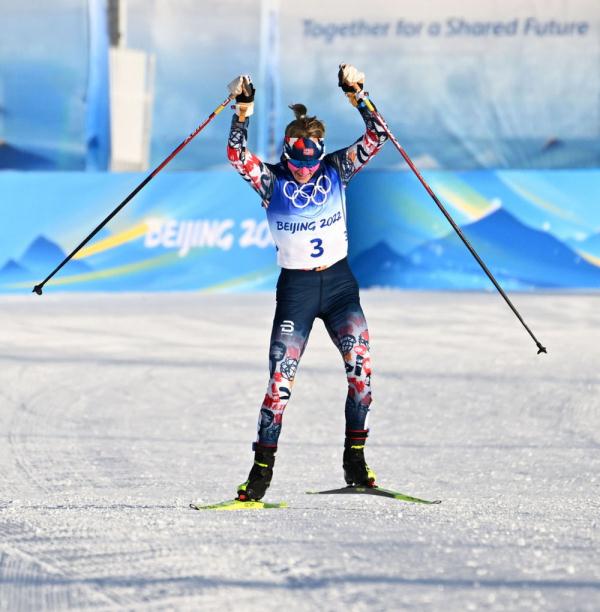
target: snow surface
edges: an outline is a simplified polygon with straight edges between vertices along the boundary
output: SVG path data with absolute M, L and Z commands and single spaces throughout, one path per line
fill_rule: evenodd
M 306 496 L 304 490 L 343 485 L 341 467 L 345 379 L 342 362 L 319 322 L 315 326 L 284 421 L 274 480 L 267 499 L 289 501 L 289 510 L 198 513 L 187 508 L 191 499 L 209 503 L 231 498 L 249 470 L 257 413 L 266 386 L 268 338 L 275 299 L 269 294 L 235 295 L 170 294 L 138 295 L 53 295 L 50 286 L 43 297 L 3 297 L 0 303 L 0 610 L 98 609 L 287 610 L 600 610 L 599 449 L 600 295 L 517 295 L 513 299 L 550 354 L 536 357 L 536 347 L 501 299 L 495 294 L 363 292 L 372 339 L 374 398 L 368 456 L 381 484 L 423 497 L 444 499 L 442 505 L 429 507 L 376 498 Z

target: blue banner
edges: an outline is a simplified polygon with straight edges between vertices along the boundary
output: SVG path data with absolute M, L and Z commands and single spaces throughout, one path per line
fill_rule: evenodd
M 51 282 L 55 290 L 98 291 L 210 290 L 222 291 L 260 289 L 273 286 L 277 271 L 274 248 L 260 203 L 245 183 L 232 172 L 174 173 L 160 175 L 143 191 Z M 55 173 L 28 175 L 12 173 L 0 175 L 1 200 L 13 203 L 6 219 L 0 249 L 0 291 L 28 290 L 32 279 L 42 279 L 145 177 L 135 174 L 73 174 Z
M 600 288 L 600 208 L 587 204 L 600 197 L 600 171 L 475 171 L 460 173 L 433 171 L 424 173 L 425 178 L 491 271 L 506 289 L 523 291 L 559 288 Z M 435 204 L 412 173 L 382 172 L 365 172 L 351 184 L 349 192 L 351 251 L 351 264 L 361 285 L 425 289 L 494 290 L 491 283 Z
M 275 250 L 260 201 L 246 183 L 232 170 L 195 173 L 167 173 L 157 176 L 107 227 L 48 283 L 47 291 L 166 291 L 171 290 L 244 291 L 273 289 L 278 273 Z M 424 175 L 499 281 L 509 290 L 600 288 L 600 208 L 586 204 L 600 199 L 600 171 L 478 171 L 462 173 L 429 172 Z M 494 290 L 489 281 L 415 177 L 410 173 L 368 171 L 358 174 L 347 190 L 351 265 L 362 287 Z M 0 199 L 4 206 L 0 244 L 0 293 L 30 292 L 145 176 L 136 174 L 52 173 L 4 173 L 0 175 Z

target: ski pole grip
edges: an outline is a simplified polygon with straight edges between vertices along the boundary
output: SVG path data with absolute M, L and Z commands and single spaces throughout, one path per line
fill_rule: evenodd
M 368 94 L 365 92 L 366 93 L 362 96 L 361 96 L 360 100 L 362 100 L 370 111 L 374 112 L 375 110 L 374 106 L 373 105 L 367 96 Z M 355 94 L 359 94 L 363 91 L 358 84 L 359 83 L 354 83 L 353 85 L 355 92 Z M 357 101 L 359 100 L 357 97 Z

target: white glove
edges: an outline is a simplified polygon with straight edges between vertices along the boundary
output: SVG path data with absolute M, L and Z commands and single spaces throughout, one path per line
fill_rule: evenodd
M 230 82 L 227 87 L 231 95 L 238 96 L 243 95 L 249 97 L 253 95 L 254 89 L 252 85 L 252 81 L 250 75 L 240 75 Z
M 253 114 L 255 88 L 252 83 L 250 75 L 240 75 L 228 84 L 228 89 L 231 95 L 236 96 L 236 102 L 235 111 L 240 121 L 244 121 L 245 119 Z
M 353 65 L 349 64 L 341 64 L 340 69 L 338 74 L 340 87 L 342 87 L 342 84 L 349 86 L 353 86 L 355 84 L 363 84 L 365 79 L 365 74 L 357 70 Z

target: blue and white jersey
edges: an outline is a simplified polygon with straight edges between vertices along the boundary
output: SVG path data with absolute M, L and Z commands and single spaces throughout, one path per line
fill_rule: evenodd
M 348 147 L 329 154 L 324 157 L 318 170 L 306 185 L 297 183 L 283 161 L 278 164 L 266 164 L 246 148 L 248 119 L 241 123 L 234 114 L 229 137 L 227 151 L 230 162 L 261 197 L 272 235 L 278 250 L 277 261 L 281 267 L 291 269 L 309 269 L 327 267 L 347 256 L 347 237 L 345 189 L 350 180 L 382 147 L 387 137 L 384 131 L 364 104 L 360 104 L 358 109 L 365 122 L 366 130 L 362 137 Z
M 336 169 L 324 161 L 308 183 L 300 184 L 295 181 L 289 171 L 280 165 L 271 168 L 275 176 L 272 193 L 266 211 L 271 233 L 277 247 L 277 262 L 281 267 L 291 269 L 308 269 L 324 266 L 329 266 L 347 256 L 347 241 L 345 196 L 343 184 Z

